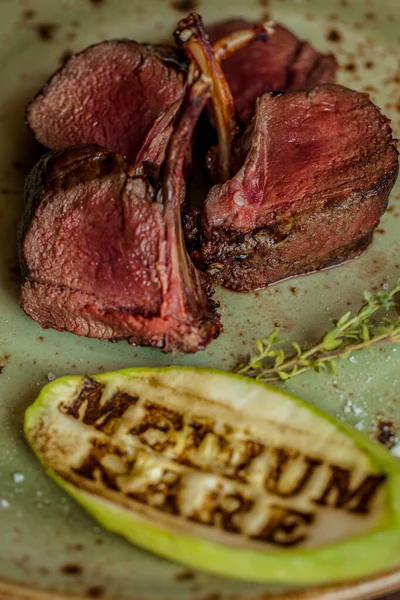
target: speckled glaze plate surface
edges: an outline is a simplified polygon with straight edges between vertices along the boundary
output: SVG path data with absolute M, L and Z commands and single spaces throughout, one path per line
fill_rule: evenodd
M 253 599 L 285 593 L 285 597 L 369 598 L 400 587 L 400 576 L 395 573 L 370 581 L 328 590 L 290 590 L 227 580 L 191 571 L 151 555 L 102 530 L 47 477 L 27 447 L 22 434 L 23 412 L 44 384 L 55 375 L 93 373 L 135 366 L 182 364 L 229 369 L 250 349 L 253 338 L 267 334 L 276 324 L 298 341 L 314 341 L 328 325 L 329 319 L 361 305 L 363 289 L 377 290 L 382 285 L 392 286 L 400 273 L 400 186 L 393 190 L 390 204 L 369 250 L 359 259 L 334 269 L 287 281 L 252 294 L 240 295 L 219 289 L 217 294 L 225 327 L 224 334 L 205 351 L 194 356 L 167 356 L 158 351 L 93 341 L 54 331 L 45 331 L 23 314 L 18 304 L 19 282 L 15 234 L 21 211 L 24 177 L 40 153 L 24 126 L 24 110 L 27 102 L 69 53 L 106 38 L 127 37 L 149 42 L 167 39 L 179 17 L 194 7 L 209 22 L 229 16 L 265 17 L 267 13 L 286 24 L 301 37 L 311 40 L 321 51 L 334 51 L 340 64 L 339 82 L 367 92 L 392 120 L 395 133 L 400 138 L 400 0 L 229 0 L 176 0 L 0 0 L 0 12 L 0 340 L 0 598 L 41 598 L 74 597 L 134 599 Z M 285 385 L 287 389 L 374 436 L 377 418 L 389 422 L 396 436 L 400 422 L 400 348 L 384 347 L 373 357 L 363 352 L 342 363 L 336 376 L 311 373 Z

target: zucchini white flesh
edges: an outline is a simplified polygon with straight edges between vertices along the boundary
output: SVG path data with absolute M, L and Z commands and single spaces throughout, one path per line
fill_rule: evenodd
M 25 432 L 29 443 L 51 476 L 106 528 L 159 555 L 213 573 L 256 581 L 292 584 L 321 584 L 358 578 L 400 566 L 400 461 L 366 436 L 293 396 L 245 377 L 212 370 L 178 367 L 154 369 L 132 369 L 89 377 L 64 377 L 46 385 L 25 415 Z

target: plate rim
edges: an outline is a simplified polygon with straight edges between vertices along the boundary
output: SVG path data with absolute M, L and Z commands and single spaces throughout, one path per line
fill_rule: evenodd
M 371 596 L 377 596 L 392 593 L 400 590 L 400 568 L 393 571 L 373 575 L 362 579 L 327 585 L 295 591 L 288 591 L 278 595 L 261 591 L 252 595 L 247 592 L 240 592 L 240 600 L 365 600 L 371 600 Z M 80 594 L 62 593 L 58 590 L 53 592 L 49 582 L 49 590 L 42 589 L 35 584 L 22 583 L 0 577 L 0 600 L 87 600 L 89 596 L 85 596 L 84 591 L 86 586 L 80 585 Z M 101 596 L 101 600 L 120 600 L 119 595 L 113 595 L 111 591 Z M 207 600 L 202 594 L 197 594 L 188 590 L 187 595 L 189 599 Z M 130 600 L 149 600 L 148 596 L 136 595 L 134 588 L 131 592 Z M 239 600 L 239 596 L 233 595 L 225 596 L 220 600 Z M 66 579 L 66 588 L 71 580 Z M 151 596 L 151 590 L 145 592 Z M 359 560 L 356 555 L 353 560 Z M 175 596 L 171 592 L 171 599 Z
M 287 593 L 270 595 L 265 593 L 241 596 L 240 600 L 365 600 L 400 591 L 400 568 L 369 578 L 338 584 L 300 590 Z M 16 584 L 9 580 L 0 579 L 0 600 L 88 600 L 88 595 L 78 595 L 62 594 L 49 590 L 43 590 L 22 584 Z M 118 596 L 108 595 L 101 596 L 101 600 L 118 600 Z M 131 600 L 149 600 L 144 595 L 134 595 Z M 235 594 L 223 598 L 220 600 L 239 600 Z

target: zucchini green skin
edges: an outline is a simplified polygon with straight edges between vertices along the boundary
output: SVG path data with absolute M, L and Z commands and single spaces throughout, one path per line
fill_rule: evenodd
M 234 547 L 171 531 L 105 499 L 81 489 L 63 479 L 45 464 L 30 438 L 30 429 L 41 416 L 43 407 L 49 402 L 54 402 L 53 391 L 59 383 L 71 383 L 79 381 L 81 377 L 65 377 L 50 383 L 43 388 L 38 398 L 26 411 L 24 430 L 32 449 L 50 476 L 102 525 L 108 530 L 119 534 L 135 544 L 168 559 L 215 574 L 253 581 L 294 585 L 312 585 L 341 582 L 358 579 L 400 567 L 400 460 L 394 457 L 382 446 L 365 435 L 304 401 L 274 388 L 242 376 L 209 369 L 196 369 L 189 367 L 166 367 L 158 369 L 147 368 L 126 370 L 94 376 L 95 380 L 100 382 L 115 375 L 130 377 L 145 377 L 151 374 L 184 371 L 229 378 L 227 382 L 238 378 L 250 386 L 260 386 L 277 396 L 288 399 L 301 409 L 305 408 L 316 416 L 332 424 L 339 431 L 349 436 L 360 449 L 367 454 L 371 461 L 386 477 L 387 504 L 385 516 L 374 529 L 346 540 L 310 549 L 293 549 L 260 551 L 246 548 Z

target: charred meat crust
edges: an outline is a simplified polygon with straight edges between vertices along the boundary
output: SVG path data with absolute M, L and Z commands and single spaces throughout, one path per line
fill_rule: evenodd
M 281 221 L 267 227 L 258 229 L 245 234 L 233 231 L 215 231 L 210 239 L 203 242 L 202 253 L 198 251 L 193 252 L 194 258 L 209 275 L 215 283 L 237 292 L 250 292 L 291 277 L 321 270 L 344 263 L 361 255 L 372 241 L 374 230 L 387 206 L 389 195 L 398 175 L 398 169 L 393 169 L 368 192 L 368 200 L 363 193 L 355 193 L 353 197 L 339 202 L 328 201 L 317 213 L 312 209 L 304 213 L 295 215 L 290 219 Z M 324 252 L 324 242 L 328 236 L 333 236 L 345 228 L 351 228 L 353 219 L 363 210 L 373 210 L 376 214 L 374 225 L 367 230 L 363 229 L 354 236 L 349 235 L 344 243 Z M 299 255 L 300 245 L 303 251 Z

